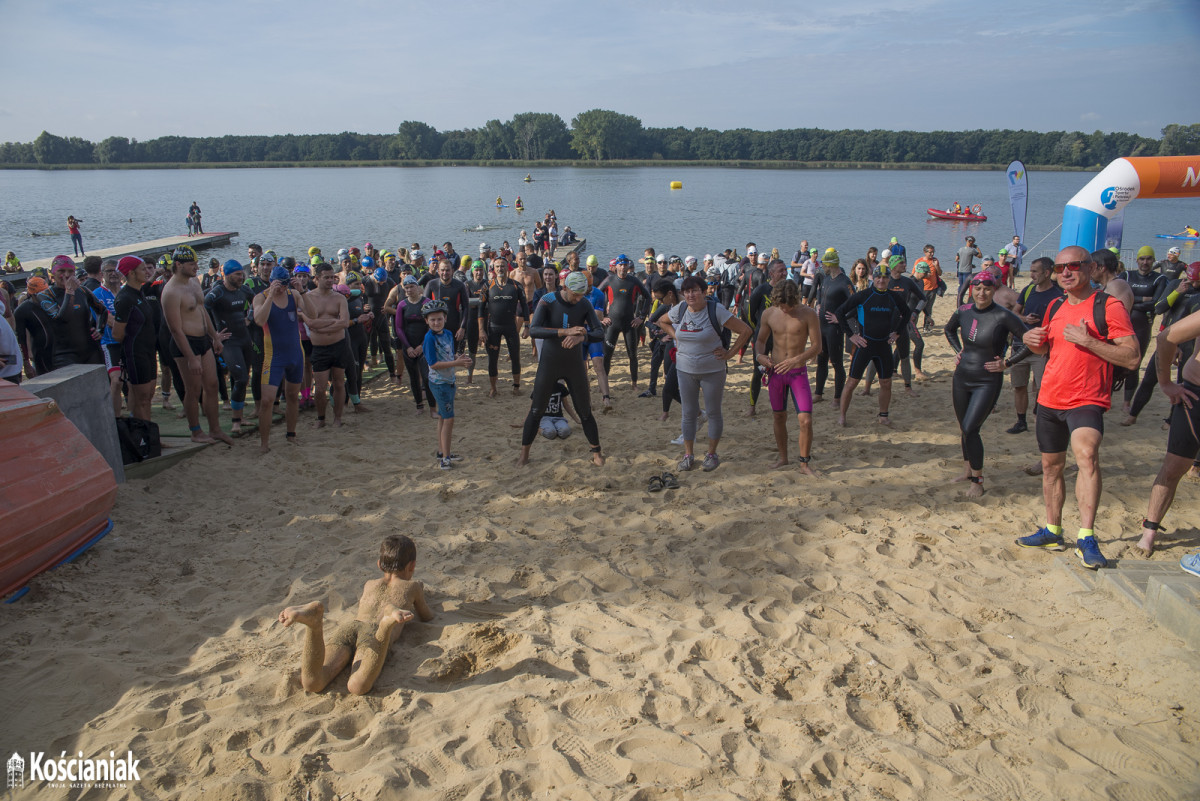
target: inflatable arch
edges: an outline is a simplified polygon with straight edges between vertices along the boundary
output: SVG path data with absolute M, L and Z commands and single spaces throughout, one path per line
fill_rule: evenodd
M 1167 198 L 1200 197 L 1200 155 L 1190 156 L 1121 158 L 1112 162 L 1099 173 L 1065 205 L 1059 249 L 1077 244 L 1093 252 L 1104 245 L 1108 222 L 1135 198 Z

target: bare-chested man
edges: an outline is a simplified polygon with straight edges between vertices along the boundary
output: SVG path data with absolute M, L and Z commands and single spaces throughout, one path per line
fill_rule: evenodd
M 541 288 L 544 284 L 541 274 L 542 259 L 532 252 L 532 246 L 530 246 L 528 254 L 523 258 L 519 257 L 515 266 L 509 273 L 509 280 L 513 281 L 524 288 L 526 303 L 531 315 L 534 308 L 533 298 L 537 289 Z M 538 343 L 536 339 L 531 339 L 531 345 L 536 363 L 538 355 Z M 528 337 L 527 329 L 522 331 L 522 338 Z
M 193 441 L 207 443 L 218 439 L 232 446 L 232 438 L 221 430 L 215 356 L 221 354 L 222 346 L 210 316 L 205 312 L 203 291 L 196 277 L 198 267 L 195 252 L 184 245 L 173 252 L 175 271 L 162 290 L 161 306 L 171 339 L 169 349 L 182 375 L 185 387 L 184 408 Z M 209 428 L 208 435 L 202 433 L 198 417 L 201 400 Z
M 346 399 L 345 375 L 356 367 L 346 331 L 350 324 L 348 305 L 345 296 L 333 290 L 337 275 L 329 263 L 320 263 L 315 268 L 317 288 L 305 296 L 309 300 L 308 309 L 304 312 L 303 319 L 308 328 L 312 349 L 311 359 L 314 381 L 314 391 L 317 408 L 316 428 L 325 427 L 327 404 L 327 388 L 332 384 L 334 426 L 341 426 Z
M 413 541 L 405 535 L 393 535 L 381 543 L 378 565 L 385 577 L 367 581 L 363 589 L 355 619 L 341 626 L 327 645 L 324 638 L 324 607 L 320 602 L 288 607 L 276 618 L 287 628 L 298 622 L 306 628 L 301 670 L 301 684 L 307 692 L 321 692 L 347 665 L 353 663 L 346 687 L 351 694 L 362 695 L 370 691 L 381 671 L 388 650 L 406 623 L 419 616 L 422 621 L 432 620 L 433 613 L 426 603 L 422 583 L 413 580 L 416 563 L 416 550 Z
M 774 432 L 779 457 L 772 468 L 779 468 L 788 464 L 787 399 L 790 390 L 797 413 L 799 426 L 798 443 L 800 469 L 804 474 L 815 475 L 810 467 L 812 436 L 812 399 L 806 366 L 822 349 L 820 324 L 815 310 L 803 304 L 798 284 L 790 279 L 775 283 L 771 296 L 771 305 L 763 311 L 759 322 L 756 344 L 757 362 L 769 371 L 764 378 L 773 414 Z M 772 340 L 769 354 L 766 346 Z

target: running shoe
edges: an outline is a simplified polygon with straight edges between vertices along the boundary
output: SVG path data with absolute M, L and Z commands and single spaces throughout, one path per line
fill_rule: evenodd
M 683 472 L 691 471 L 694 468 L 695 460 L 693 455 L 685 455 L 683 459 L 678 464 L 678 469 Z
M 1006 433 L 1011 434 L 1017 434 L 1029 431 L 1028 430 L 1028 424 L 1024 421 L 1018 420 L 1014 425 L 1006 430 Z
M 461 455 L 454 453 L 449 453 L 444 459 L 451 462 L 459 462 L 463 461 L 463 457 Z M 436 456 L 439 460 L 443 460 L 443 454 L 437 451 Z
M 1015 543 L 1022 547 L 1033 548 L 1043 548 L 1057 550 L 1062 550 L 1064 546 L 1063 538 L 1059 535 L 1051 533 L 1047 528 L 1043 527 L 1034 534 L 1024 537 L 1018 538 Z
M 440 458 L 438 462 L 440 469 L 444 470 L 448 470 L 452 469 L 452 461 L 448 458 Z
M 711 472 L 719 467 L 720 461 L 718 456 L 714 453 L 707 453 L 703 461 L 702 468 L 704 472 Z
M 1180 561 L 1180 567 L 1186 572 L 1195 576 L 1200 577 L 1200 553 L 1183 556 Z
M 672 440 L 671 440 L 669 444 L 676 445 L 684 445 L 684 438 L 681 432 L 679 436 Z
M 1106 559 L 1102 555 L 1094 536 L 1088 536 L 1077 540 L 1075 552 L 1082 562 L 1085 567 L 1094 570 L 1101 568 L 1107 567 L 1108 563 Z

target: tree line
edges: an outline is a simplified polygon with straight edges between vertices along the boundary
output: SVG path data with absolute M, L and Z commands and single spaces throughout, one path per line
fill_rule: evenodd
M 617 160 L 675 161 L 854 162 L 989 165 L 1020 159 L 1030 166 L 1100 167 L 1119 157 L 1200 154 L 1200 124 L 1166 126 L 1160 140 L 1127 133 L 990 130 L 921 132 L 917 131 L 790 129 L 773 130 L 686 128 L 648 128 L 636 117 L 598 108 L 576 115 L 569 126 L 557 114 L 525 112 L 506 122 L 492 119 L 479 128 L 440 131 L 421 121 L 404 121 L 395 134 L 340 134 L 198 137 L 166 136 L 145 141 L 113 136 L 96 143 L 77 137 L 62 137 L 43 131 L 32 143 L 0 143 L 0 165 L 58 166 L 73 165 L 200 164 L 429 161 L 480 162 L 571 160 L 600 163 Z

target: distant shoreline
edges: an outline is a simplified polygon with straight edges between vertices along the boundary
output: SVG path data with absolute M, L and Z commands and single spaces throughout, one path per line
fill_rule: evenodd
M 181 162 L 129 164 L 63 164 L 55 165 L 31 164 L 0 164 L 2 170 L 133 170 L 156 169 L 239 169 L 262 168 L 353 168 L 376 167 L 414 168 L 435 167 L 475 167 L 529 169 L 564 167 L 596 169 L 650 167 L 663 168 L 714 167 L 742 169 L 797 170 L 861 170 L 960 171 L 1003 171 L 1008 164 L 953 164 L 918 162 L 868 162 L 834 161 L 806 162 L 730 160 L 697 160 L 677 161 L 655 160 L 606 160 L 602 162 L 579 160 L 513 161 L 492 160 L 478 161 L 432 159 L 427 160 L 315 161 L 287 162 L 243 162 L 203 163 Z M 1082 172 L 1100 170 L 1104 165 L 1085 167 L 1050 165 L 1028 165 L 1026 169 L 1036 172 Z

